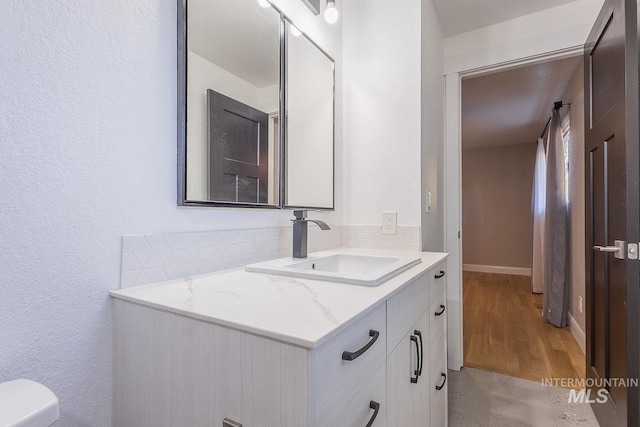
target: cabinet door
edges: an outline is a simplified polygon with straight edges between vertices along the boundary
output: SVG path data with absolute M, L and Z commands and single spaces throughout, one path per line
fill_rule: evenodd
M 387 358 L 387 418 L 389 426 L 410 426 L 423 427 L 429 425 L 429 388 L 430 384 L 429 365 L 429 320 L 428 313 L 425 313 L 415 325 L 408 331 L 399 344 Z

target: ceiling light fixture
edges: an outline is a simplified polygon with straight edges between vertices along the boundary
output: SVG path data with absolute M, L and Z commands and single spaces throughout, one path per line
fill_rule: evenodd
M 292 25 L 290 27 L 290 31 L 293 36 L 298 37 L 302 35 L 302 33 L 296 26 Z
M 266 8 L 271 6 L 270 2 L 267 0 L 258 0 L 259 5 L 265 8 Z
M 329 0 L 327 0 L 326 6 L 324 14 L 325 21 L 330 24 L 334 23 L 338 20 L 339 14 L 335 4 L 335 1 Z

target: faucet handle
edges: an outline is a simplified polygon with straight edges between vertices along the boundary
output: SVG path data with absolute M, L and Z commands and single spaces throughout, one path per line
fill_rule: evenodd
M 305 210 L 296 210 L 293 212 L 296 219 L 297 220 L 304 220 L 307 215 L 307 211 Z

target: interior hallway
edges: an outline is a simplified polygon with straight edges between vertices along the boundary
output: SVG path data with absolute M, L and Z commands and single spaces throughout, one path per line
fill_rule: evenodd
M 544 323 L 541 318 L 543 295 L 530 293 L 530 277 L 470 272 L 463 273 L 464 347 L 464 366 L 479 368 L 527 379 L 539 381 L 545 378 L 585 378 L 585 357 L 568 328 L 560 329 Z

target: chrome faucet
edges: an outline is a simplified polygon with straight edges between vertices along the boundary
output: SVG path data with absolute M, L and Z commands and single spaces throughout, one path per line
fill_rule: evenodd
M 330 230 L 330 227 L 325 222 L 318 220 L 306 219 L 307 211 L 294 211 L 295 220 L 293 220 L 293 258 L 307 258 L 307 252 L 308 223 L 312 222 L 318 225 L 323 230 Z

